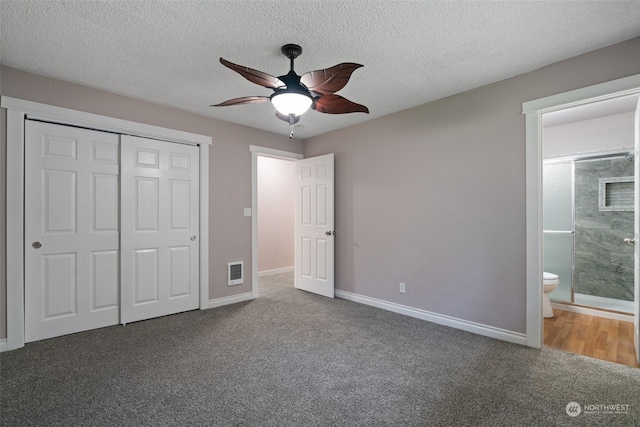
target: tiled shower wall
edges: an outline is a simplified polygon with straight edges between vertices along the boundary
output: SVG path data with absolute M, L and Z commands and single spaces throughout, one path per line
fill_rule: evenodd
M 624 238 L 633 238 L 634 224 L 634 214 L 633 210 L 623 211 L 599 210 L 599 179 L 621 177 L 634 175 L 634 166 L 633 159 L 619 158 L 583 161 L 575 161 L 575 244 L 574 261 L 575 265 L 574 288 L 576 293 L 633 301 L 634 297 L 633 246 L 624 243 Z

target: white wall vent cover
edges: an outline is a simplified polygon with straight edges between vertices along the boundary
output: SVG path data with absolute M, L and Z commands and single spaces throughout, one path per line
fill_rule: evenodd
M 243 262 L 232 262 L 228 263 L 228 286 L 237 285 L 243 283 Z

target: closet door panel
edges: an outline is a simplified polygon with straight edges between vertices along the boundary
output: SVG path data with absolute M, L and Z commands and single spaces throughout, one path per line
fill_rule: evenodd
M 118 262 L 119 240 L 118 202 L 119 196 L 117 154 L 119 150 L 119 135 L 66 126 L 27 120 L 25 124 L 25 338 L 26 342 L 117 324 L 119 319 L 119 309 L 117 300 L 118 280 Z
M 133 262 L 134 276 L 133 289 L 135 292 L 133 306 L 138 306 L 150 303 L 155 303 L 159 301 L 159 248 L 134 249 L 134 257 Z
M 199 308 L 199 148 L 194 146 L 123 135 L 121 161 L 122 167 L 121 188 L 122 200 L 121 219 L 122 223 L 121 278 L 121 322 L 126 323 Z
M 119 310 L 119 254 L 117 250 L 110 250 L 106 251 L 93 251 L 91 254 L 91 283 L 92 311 L 106 310 L 114 308 Z

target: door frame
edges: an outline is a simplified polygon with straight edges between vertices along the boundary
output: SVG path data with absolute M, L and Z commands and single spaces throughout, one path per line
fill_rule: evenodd
M 304 158 L 303 154 L 273 149 L 265 147 L 250 145 L 250 151 L 252 156 L 251 171 L 251 176 L 252 196 L 251 200 L 252 248 L 251 279 L 252 277 L 251 289 L 252 297 L 257 299 L 258 295 L 258 204 L 257 200 L 258 194 L 257 184 L 258 180 L 258 157 L 268 157 L 291 161 L 300 160 Z
M 522 112 L 525 116 L 525 133 L 526 205 L 526 333 L 527 345 L 536 348 L 541 348 L 543 344 L 543 325 L 542 304 L 543 290 L 541 284 L 543 267 L 542 260 L 542 146 L 543 139 L 542 120 L 543 114 L 572 107 L 625 96 L 640 94 L 640 74 L 631 76 L 522 103 Z
M 7 226 L 6 241 L 7 332 L 6 349 L 11 350 L 24 346 L 24 163 L 24 137 L 25 119 L 30 118 L 59 124 L 84 127 L 96 130 L 111 132 L 199 146 L 200 152 L 200 276 L 200 309 L 208 308 L 208 264 L 209 250 L 208 233 L 209 217 L 208 211 L 209 201 L 208 195 L 209 145 L 213 142 L 211 137 L 75 110 L 4 96 L 0 96 L 0 107 L 7 109 L 6 131 L 7 135 L 7 182 L 6 207 L 6 222 Z

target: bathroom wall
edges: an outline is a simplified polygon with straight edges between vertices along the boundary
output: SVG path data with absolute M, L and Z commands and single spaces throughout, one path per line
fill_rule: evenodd
M 633 246 L 623 242 L 624 238 L 633 237 L 634 225 L 634 210 L 619 211 L 601 210 L 599 206 L 599 178 L 634 176 L 634 163 L 632 158 L 618 158 L 584 161 L 576 161 L 575 166 L 575 258 L 574 289 L 576 293 L 632 301 L 634 297 Z
M 566 156 L 578 153 L 589 153 L 603 151 L 619 150 L 621 147 L 634 148 L 634 112 L 623 113 L 549 127 L 544 128 L 543 158 L 549 158 Z

